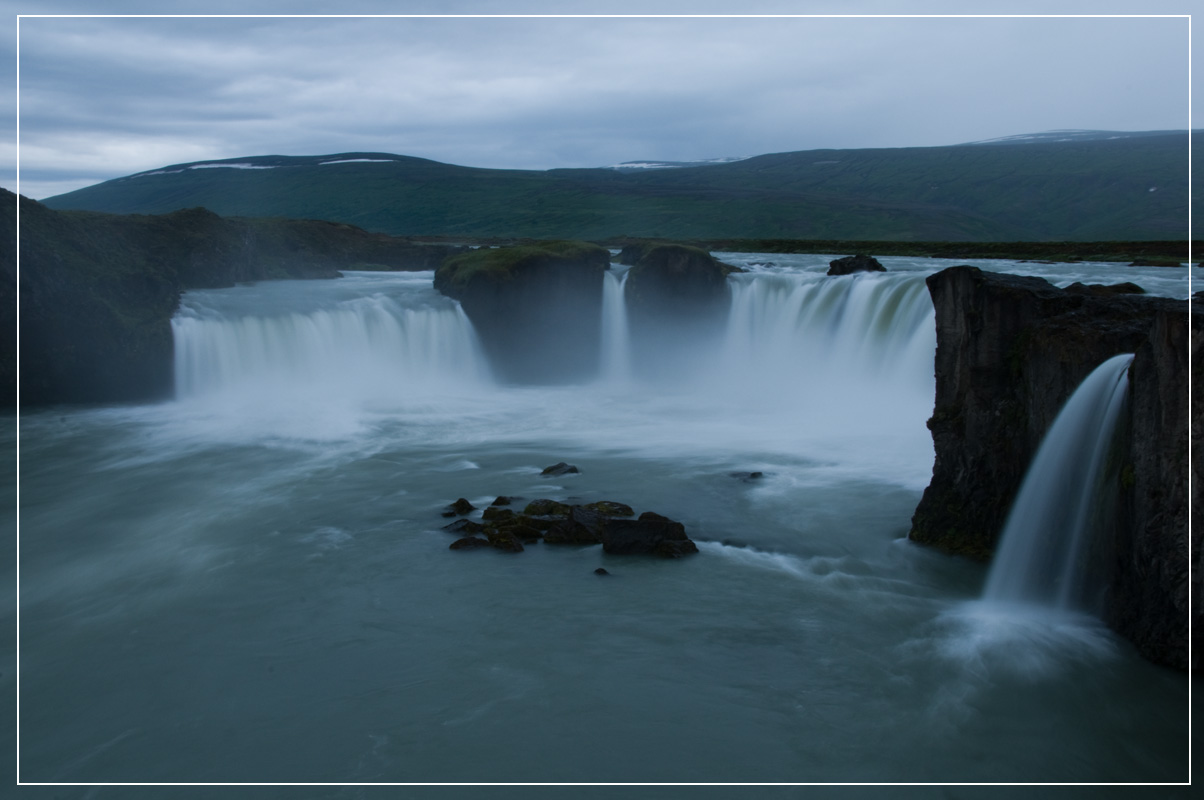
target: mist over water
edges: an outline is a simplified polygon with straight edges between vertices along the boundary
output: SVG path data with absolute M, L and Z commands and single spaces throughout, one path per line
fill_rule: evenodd
M 620 271 L 605 277 L 600 374 L 577 385 L 517 386 L 496 381 L 464 312 L 431 289 L 431 274 L 353 273 L 334 281 L 286 281 L 188 293 L 176 319 L 177 399 L 159 405 L 47 410 L 21 417 L 21 779 L 65 781 L 1160 781 L 1186 778 L 1186 679 L 1147 664 L 1089 617 L 1035 623 L 979 602 L 985 569 L 906 542 L 911 515 L 932 471 L 933 315 L 923 278 L 948 264 L 917 259 L 882 259 L 890 273 L 826 278 L 827 257 L 725 254 L 751 271 L 731 277 L 732 303 L 726 326 L 714 339 L 672 342 L 677 370 L 650 374 L 637 368 L 664 343 L 641 341 L 627 330 Z M 702 552 L 675 562 L 604 555 L 599 548 L 533 546 L 520 554 L 449 552 L 441 507 L 461 496 L 482 508 L 498 495 L 620 501 L 682 521 Z M 1162 294 L 1185 294 L 1185 270 L 1124 270 L 1124 276 Z M 541 467 L 563 460 L 580 466 L 580 475 L 541 477 Z M 997 262 L 993 268 L 1024 272 L 1055 267 Z

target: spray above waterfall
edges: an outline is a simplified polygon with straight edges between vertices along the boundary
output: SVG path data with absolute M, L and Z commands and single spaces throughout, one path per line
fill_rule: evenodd
M 276 288 L 265 285 L 189 294 L 174 321 L 177 398 L 190 399 L 243 390 L 280 396 L 337 389 L 331 402 L 389 398 L 404 403 L 408 397 L 459 391 L 478 391 L 493 384 L 474 330 L 459 305 L 429 290 L 429 273 L 382 276 L 353 273 L 338 283 L 362 284 L 361 295 L 346 285 L 300 282 L 284 287 L 305 296 L 278 310 L 268 295 Z M 835 397 L 896 381 L 930 403 L 933 333 L 932 312 L 920 275 L 902 274 L 832 279 L 810 273 L 745 274 L 734 277 L 730 312 L 716 339 L 666 342 L 664 336 L 638 338 L 630 331 L 624 292 L 626 272 L 605 273 L 600 313 L 599 371 L 591 382 L 620 386 L 632 379 L 632 362 L 669 347 L 691 369 L 677 369 L 672 377 L 689 389 L 698 387 L 753 396 L 792 396 L 815 389 Z M 644 370 L 639 376 L 665 389 L 658 373 Z
M 622 271 L 606 271 L 600 293 L 597 368 L 585 381 L 527 385 L 498 377 L 479 334 L 458 304 L 431 289 L 431 273 L 351 273 L 337 281 L 281 282 L 190 293 L 174 321 L 177 398 L 183 406 L 241 432 L 256 424 L 291 437 L 329 439 L 363 427 L 435 413 L 458 419 L 464 438 L 472 438 L 472 425 L 512 406 L 522 417 L 506 421 L 506 436 L 531 438 L 553 428 L 576 438 L 602 428 L 616 448 L 713 453 L 751 445 L 770 453 L 822 453 L 825 460 L 902 485 L 921 487 L 928 477 L 933 448 L 923 422 L 932 411 L 933 312 L 919 272 L 905 272 L 831 278 L 801 269 L 735 274 L 723 325 L 702 337 L 683 336 L 671 343 L 629 327 Z M 672 351 L 683 356 L 669 373 L 646 369 Z M 526 354 L 533 362 L 559 363 L 537 352 Z

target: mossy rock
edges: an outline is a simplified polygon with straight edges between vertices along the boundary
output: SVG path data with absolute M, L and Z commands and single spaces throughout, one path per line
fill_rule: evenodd
M 573 240 L 558 240 L 495 248 L 481 248 L 449 257 L 436 270 L 434 280 L 435 289 L 457 299 L 473 282 L 482 281 L 496 284 L 510 282 L 525 273 L 541 267 L 578 263 L 597 266 L 604 270 L 609 266 L 610 252 L 599 245 Z
M 486 535 L 490 546 L 503 552 L 509 552 L 514 553 L 521 552 L 525 549 L 521 541 L 511 532 L 502 530 L 496 531 L 487 530 Z
M 462 516 L 470 513 L 477 508 L 464 498 L 459 498 L 444 508 L 441 514 L 446 517 L 457 516 Z
M 609 251 L 597 245 L 576 241 L 547 241 L 497 248 L 484 248 L 447 258 L 434 273 L 434 287 L 446 296 L 458 300 L 476 330 L 496 378 L 502 381 L 523 384 L 553 384 L 578 382 L 596 377 L 601 347 L 601 314 L 604 274 L 609 267 Z
M 585 504 L 582 507 L 588 510 L 610 517 L 627 517 L 634 516 L 634 511 L 631 506 L 613 501 L 596 501 L 596 502 Z
M 548 499 L 538 499 L 529 503 L 524 509 L 522 514 L 532 516 L 567 516 L 571 508 L 571 505 Z
M 498 522 L 511 518 L 515 516 L 515 512 L 508 508 L 503 508 L 495 506 L 489 506 L 483 511 L 482 516 L 484 520 Z
M 453 542 L 449 545 L 449 549 L 454 550 L 470 550 L 482 548 L 490 546 L 490 541 L 476 537 L 464 537 Z

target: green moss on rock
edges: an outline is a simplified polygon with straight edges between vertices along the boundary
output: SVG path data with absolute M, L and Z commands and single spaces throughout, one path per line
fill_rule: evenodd
M 434 287 L 443 294 L 459 301 L 478 333 L 495 375 L 505 381 L 542 384 L 572 382 L 596 376 L 601 339 L 601 310 L 604 274 L 609 267 L 609 251 L 597 245 L 578 241 L 526 242 L 502 248 L 484 248 L 447 258 L 435 272 Z
M 435 288 L 447 295 L 458 298 L 472 282 L 482 280 L 494 283 L 509 282 L 533 268 L 580 263 L 593 264 L 604 270 L 609 265 L 610 254 L 605 248 L 591 243 L 569 240 L 560 240 L 493 248 L 481 248 L 449 257 L 436 269 Z

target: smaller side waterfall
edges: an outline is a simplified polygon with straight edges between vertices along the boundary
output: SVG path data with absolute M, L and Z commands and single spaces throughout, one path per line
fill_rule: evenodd
M 629 271 L 624 271 L 620 275 L 609 269 L 604 275 L 601 330 L 601 348 L 600 373 L 602 380 L 615 383 L 626 383 L 630 378 L 630 348 L 624 287 Z
M 987 601 L 1044 605 L 1063 610 L 1095 611 L 1101 597 L 1090 567 L 1096 532 L 1112 521 L 1116 472 L 1109 468 L 1109 452 L 1115 440 L 1116 424 L 1127 398 L 1128 370 L 1133 354 L 1116 355 L 1096 368 L 1071 396 L 1046 435 L 1023 482 L 1005 526 L 984 593 Z

